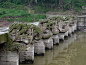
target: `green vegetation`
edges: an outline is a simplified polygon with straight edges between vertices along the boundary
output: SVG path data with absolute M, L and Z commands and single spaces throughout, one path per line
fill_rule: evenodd
M 82 9 L 82 6 L 86 6 L 86 0 L 48 0 L 50 1 L 46 0 L 1 0 L 0 3 L 0 19 L 4 19 L 8 21 L 16 21 L 31 22 L 38 21 L 40 19 L 45 19 L 46 17 L 45 13 L 49 11 L 57 11 L 55 12 L 63 11 L 61 12 L 66 11 L 71 10 L 69 11 L 73 10 L 80 13 Z M 32 13 L 36 13 L 37 14 L 32 14 Z
M 46 17 L 46 15 L 44 14 L 32 14 L 28 13 L 28 9 L 26 8 L 24 7 L 26 6 L 21 5 L 17 5 L 13 3 L 7 2 L 5 2 L 5 4 L 4 2 L 2 6 L 0 6 L 0 19 L 6 19 L 8 21 L 18 21 L 27 22 L 31 22 L 38 21 L 40 19 L 45 19 Z
M 44 12 L 44 13 L 50 10 L 59 9 L 63 10 L 67 10 L 76 9 L 74 10 L 78 11 L 82 8 L 81 7 L 86 5 L 86 0 L 48 0 L 50 1 L 46 0 L 1 0 L 0 3 L 0 7 L 7 8 L 15 8 L 15 6 L 21 5 L 27 5 L 32 6 L 33 9 L 37 11 L 36 12 L 40 13 L 38 12 Z M 22 7 L 20 6 L 20 10 Z M 12 5 L 12 6 L 11 7 L 11 5 Z

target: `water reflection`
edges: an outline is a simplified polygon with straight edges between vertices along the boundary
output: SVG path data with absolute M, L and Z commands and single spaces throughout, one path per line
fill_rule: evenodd
M 53 50 L 48 50 L 45 52 L 45 56 L 35 56 L 35 59 L 34 59 L 34 64 L 25 64 L 25 65 L 74 65 L 74 62 L 75 62 L 75 65 L 76 65 L 76 62 L 75 62 L 78 58 L 77 56 L 78 56 L 78 54 L 79 52 L 77 53 L 77 52 L 79 48 L 82 48 L 83 49 L 84 46 L 86 50 L 86 44 L 81 46 L 81 44 L 77 46 L 77 44 L 79 44 L 79 43 L 85 43 L 86 42 L 86 34 L 84 32 L 78 32 L 72 35 L 71 37 L 68 37 L 69 38 L 64 40 L 64 42 L 62 42 L 58 46 L 55 45 L 54 47 Z M 77 59 L 74 61 L 75 58 Z M 82 51 L 82 50 L 79 50 Z M 83 64 L 80 64 L 83 65 Z M 77 57 L 77 58 L 76 57 Z M 77 61 L 78 62 L 78 61 Z M 23 65 L 24 65 L 24 64 Z

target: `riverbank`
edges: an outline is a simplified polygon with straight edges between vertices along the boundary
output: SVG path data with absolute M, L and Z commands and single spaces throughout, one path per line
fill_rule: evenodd
M 14 22 L 35 22 L 39 20 L 40 19 L 46 19 L 47 16 L 50 15 L 48 16 L 53 15 L 78 15 L 78 12 L 74 11 L 76 10 L 66 11 L 61 11 L 57 9 L 53 9 L 53 7 L 51 11 L 51 8 L 49 11 L 49 7 L 47 10 L 47 8 L 43 9 L 43 7 L 39 6 L 34 7 L 23 5 L 18 5 L 13 3 L 7 2 L 5 2 L 5 4 L 4 2 L 2 6 L 0 6 L 0 27 L 7 27 Z

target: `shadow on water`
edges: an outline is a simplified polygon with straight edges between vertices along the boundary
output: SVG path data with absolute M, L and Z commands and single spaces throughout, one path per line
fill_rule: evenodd
M 35 64 L 21 64 L 24 65 L 77 65 L 75 64 L 82 65 L 86 65 L 86 61 L 85 63 L 86 57 L 86 36 L 85 32 L 77 32 L 70 37 L 67 38 L 69 39 L 65 39 L 64 42 L 60 42 L 58 46 L 55 45 L 53 50 L 48 50 L 45 52 L 45 56 L 35 56 L 34 63 Z

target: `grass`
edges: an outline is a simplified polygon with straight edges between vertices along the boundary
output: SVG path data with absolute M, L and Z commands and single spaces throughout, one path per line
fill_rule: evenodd
M 22 5 L 16 5 L 11 3 L 7 6 L 5 6 L 9 3 L 5 3 L 1 6 L 0 7 L 0 19 L 4 19 L 10 21 L 18 21 L 27 22 L 31 22 L 38 21 L 40 19 L 45 19 L 46 17 L 46 15 L 44 14 L 35 14 L 37 15 L 28 13 L 28 9 L 26 8 Z M 4 4 L 5 4 L 5 5 L 4 6 Z

